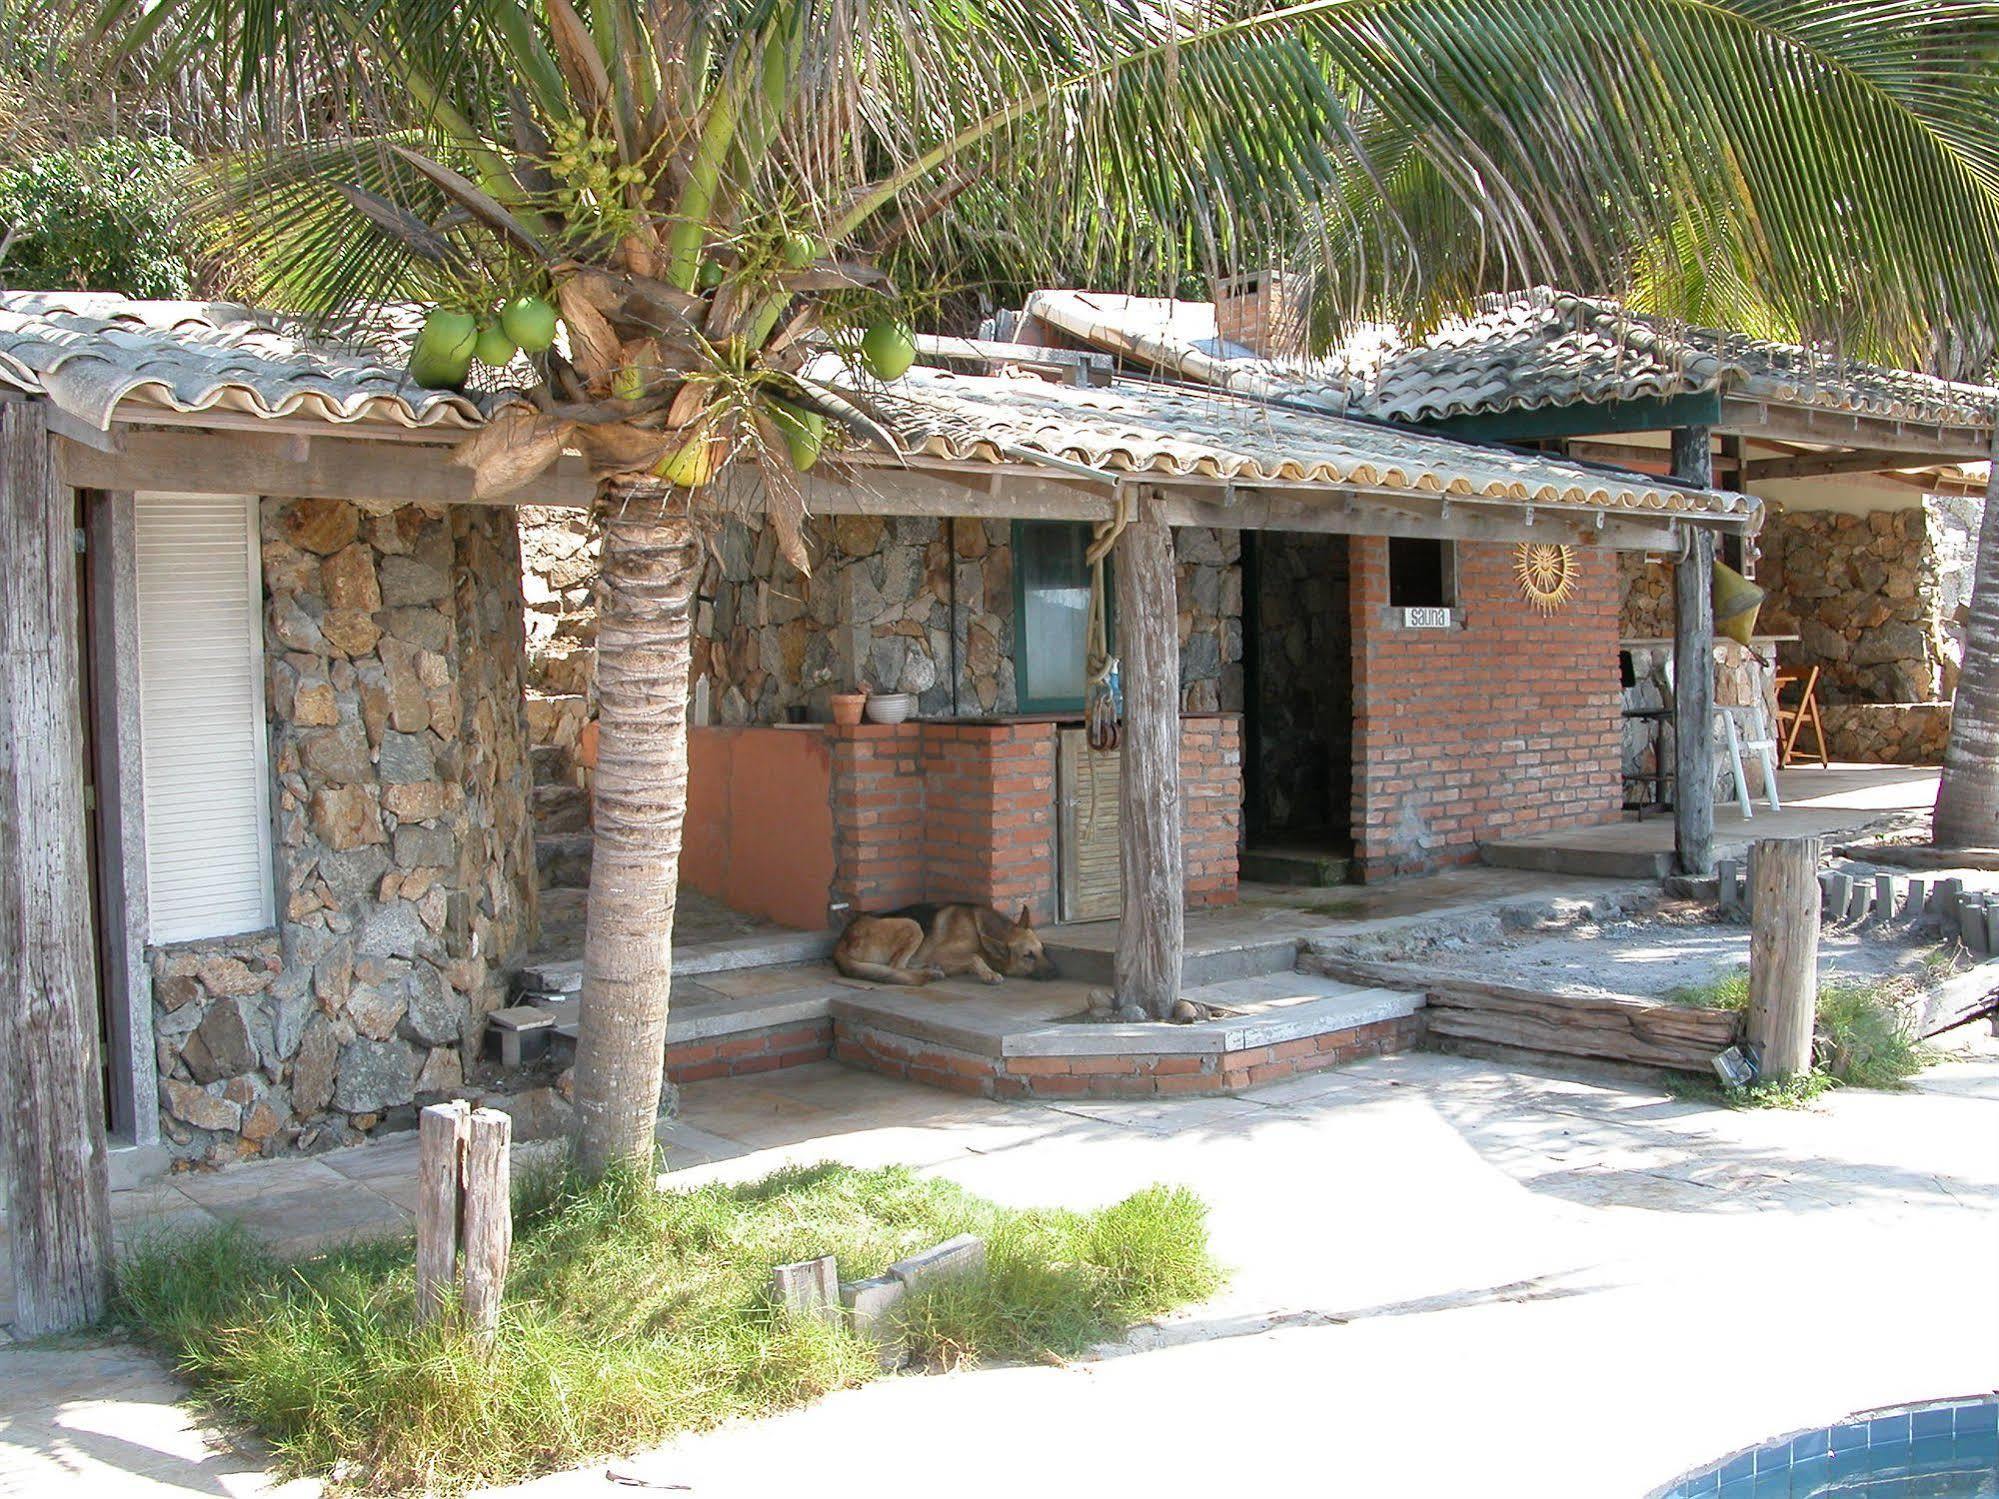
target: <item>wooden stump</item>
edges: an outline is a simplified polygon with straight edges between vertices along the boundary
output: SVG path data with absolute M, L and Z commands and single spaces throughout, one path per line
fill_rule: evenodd
M 447 1314 L 456 1291 L 463 1163 L 470 1116 L 469 1105 L 460 1099 L 423 1108 L 419 1117 L 419 1184 L 416 1256 L 418 1314 L 421 1321 L 432 1322 Z
M 510 1161 L 511 1116 L 498 1110 L 481 1109 L 471 1113 L 464 1157 L 463 1244 L 463 1301 L 467 1324 L 476 1338 L 489 1344 L 496 1332 L 510 1259 L 512 1235 Z
M 1748 1038 L 1760 1053 L 1762 1078 L 1780 1082 L 1811 1071 L 1817 984 L 1820 888 L 1816 877 L 1823 846 L 1818 838 L 1760 840 L 1752 846 L 1750 864 L 1752 934 L 1750 950 Z
M 1165 1019 L 1178 999 L 1184 944 L 1184 863 L 1180 777 L 1180 719 L 1176 581 L 1171 529 L 1161 517 L 1156 496 L 1148 494 L 1114 547 L 1118 642 L 1125 701 L 1120 784 L 1120 857 L 1124 896 L 1113 972 L 1117 1001 L 1141 1006 L 1156 1018 Z
M 111 1242 L 103 1092 L 99 1066 L 98 993 L 86 848 L 79 622 L 72 493 L 56 482 L 43 407 L 25 399 L 0 400 L 0 715 L 0 1148 L 5 1151 L 8 1223 L 15 1280 L 15 1331 L 29 1337 L 81 1328 L 103 1316 L 111 1287 Z

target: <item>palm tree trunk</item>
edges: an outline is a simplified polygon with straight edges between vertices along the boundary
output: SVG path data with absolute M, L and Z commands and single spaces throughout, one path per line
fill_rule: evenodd
M 599 587 L 597 678 L 600 737 L 594 787 L 593 844 L 575 1080 L 578 1164 L 593 1177 L 622 1164 L 650 1167 L 664 1069 L 673 925 L 687 786 L 687 722 L 692 604 L 701 558 L 687 492 L 646 477 L 607 480 L 597 495 L 604 532 Z
M 1975 563 L 1962 667 L 1954 699 L 1953 717 L 1934 817 L 1933 842 L 1946 848 L 1999 847 L 1999 457 L 1995 457 L 1988 485 Z

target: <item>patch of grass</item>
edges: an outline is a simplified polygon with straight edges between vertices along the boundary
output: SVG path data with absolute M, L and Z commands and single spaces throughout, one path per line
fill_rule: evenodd
M 511 1482 L 734 1418 L 775 1412 L 878 1376 L 874 1353 L 844 1330 L 785 1315 L 768 1296 L 772 1265 L 835 1253 L 844 1279 L 877 1275 L 896 1260 L 961 1232 L 987 1237 L 989 1276 L 921 1299 L 907 1318 L 917 1354 L 944 1364 L 1072 1355 L 1142 1319 L 1212 1293 L 1222 1277 L 1207 1248 L 1204 1205 L 1188 1191 L 1154 1186 L 1097 1213 L 1009 1209 L 902 1169 L 865 1171 L 826 1165 L 784 1171 L 753 1184 L 660 1191 L 640 1173 L 589 1184 L 554 1174 L 526 1184 L 517 1196 L 515 1241 L 500 1335 L 487 1355 L 450 1330 L 417 1327 L 410 1240 L 362 1243 L 297 1260 L 276 1259 L 235 1229 L 164 1235 L 139 1245 L 122 1261 L 116 1317 L 171 1354 L 202 1395 L 256 1427 L 292 1470 L 332 1474 L 369 1492 L 439 1490 Z
M 1715 1086 L 1709 1095 L 1689 1086 L 1679 1097 L 1718 1097 L 1732 1106 L 1801 1107 L 1833 1086 L 1896 1088 L 1929 1063 L 1932 1053 L 1920 1045 L 1909 1015 L 1897 1001 L 1895 985 L 1836 981 L 1822 984 L 1817 1001 L 1814 1034 L 1814 1069 L 1808 1077 L 1732 1091 Z M 1745 967 L 1701 985 L 1677 988 L 1662 996 L 1672 1003 L 1724 1010 L 1747 1010 L 1749 997 L 1748 974 Z

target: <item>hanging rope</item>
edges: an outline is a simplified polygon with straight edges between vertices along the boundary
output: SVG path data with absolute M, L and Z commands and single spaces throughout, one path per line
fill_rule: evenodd
M 1098 523 L 1084 558 L 1090 567 L 1090 597 L 1086 639 L 1086 740 L 1093 751 L 1104 754 L 1118 749 L 1121 739 L 1116 696 L 1112 685 L 1120 663 L 1110 652 L 1107 617 L 1107 594 L 1104 572 L 1106 559 L 1132 517 L 1129 503 L 1121 488 L 1113 493 L 1118 512 L 1114 519 Z

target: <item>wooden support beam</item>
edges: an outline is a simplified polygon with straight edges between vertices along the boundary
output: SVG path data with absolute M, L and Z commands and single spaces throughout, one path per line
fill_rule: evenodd
M 1757 440 L 1793 442 L 1856 449 L 1875 449 L 1915 455 L 1922 461 L 1982 461 L 1989 456 L 1994 431 L 1990 423 L 1973 426 L 1920 423 L 1854 413 L 1784 405 L 1738 396 L 1725 397 L 1717 429 Z
M 1751 932 L 1747 1036 L 1760 1055 L 1762 1079 L 1782 1082 L 1808 1074 L 1812 1067 L 1821 899 L 1818 872 L 1823 846 L 1818 838 L 1757 840 L 1750 852 Z
M 1872 473 L 1919 468 L 1937 461 L 1915 454 L 1870 448 L 1841 450 L 1750 461 L 1744 466 L 1743 483 L 1851 473 Z
M 86 849 L 79 613 L 73 496 L 57 480 L 44 407 L 36 401 L 0 400 L 0 717 L 0 1147 L 5 1150 L 18 1335 L 31 1337 L 81 1328 L 102 1318 L 111 1290 L 111 1250 L 104 1105 L 99 1059 L 98 999 L 90 881 Z
M 1138 1004 L 1156 1018 L 1165 1019 L 1178 1001 L 1184 948 L 1184 864 L 1180 770 L 1181 727 L 1176 582 L 1172 534 L 1154 493 L 1138 500 L 1138 512 L 1113 547 L 1117 611 L 1116 631 L 1125 706 L 1119 787 L 1120 847 L 1123 899 L 1114 970 L 1114 988 L 1119 1004 Z
M 1544 541 L 1631 551 L 1679 550 L 1679 521 L 1662 519 L 1652 512 L 1627 518 L 1611 512 L 1584 511 L 1554 506 L 1538 506 L 1530 523 L 1524 506 L 1453 501 L 1447 511 L 1440 500 L 1413 497 L 1392 500 L 1382 496 L 1239 488 L 1232 505 L 1206 498 L 1201 491 L 1170 491 L 1160 501 L 1171 525 L 1253 530 L 1282 530 L 1318 534 L 1367 535 L 1470 542 Z
M 1674 685 L 1675 766 L 1674 804 L 1676 868 L 1684 875 L 1704 875 L 1712 868 L 1715 763 L 1712 720 L 1714 699 L 1714 634 L 1711 596 L 1716 534 L 1707 528 L 1689 528 L 1685 551 L 1675 566 Z M 1697 488 L 1710 488 L 1712 477 L 1712 432 L 1707 426 L 1675 429 L 1672 444 L 1673 477 Z

